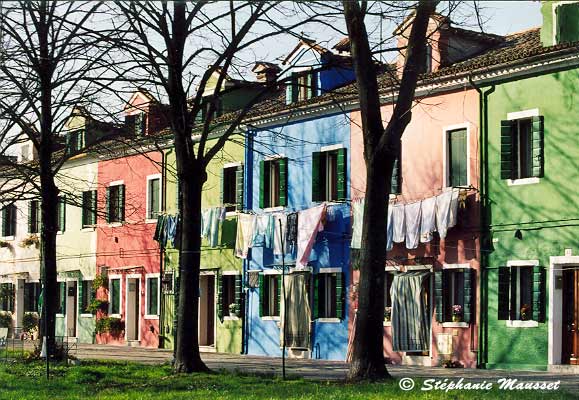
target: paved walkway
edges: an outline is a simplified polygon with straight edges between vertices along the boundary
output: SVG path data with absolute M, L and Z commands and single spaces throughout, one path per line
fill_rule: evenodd
M 451 369 L 435 367 L 389 366 L 390 373 L 398 380 L 405 377 L 420 378 L 450 378 L 454 379 L 465 378 L 465 382 L 479 382 L 484 381 L 496 383 L 499 378 L 516 378 L 522 381 L 545 381 L 552 382 L 560 380 L 562 389 L 572 393 L 579 393 L 579 375 L 570 373 L 511 371 L 471 369 Z M 86 360 L 91 359 L 138 362 L 148 364 L 159 364 L 170 362 L 172 358 L 172 351 L 168 350 L 121 346 L 80 344 L 77 353 L 77 358 Z M 209 368 L 216 370 L 223 369 L 233 371 L 242 371 L 246 373 L 281 375 L 281 358 L 240 355 L 204 352 L 202 358 Z M 339 361 L 288 359 L 286 363 L 286 369 L 288 376 L 299 376 L 307 379 L 324 380 L 341 380 L 345 379 L 348 367 L 347 363 Z

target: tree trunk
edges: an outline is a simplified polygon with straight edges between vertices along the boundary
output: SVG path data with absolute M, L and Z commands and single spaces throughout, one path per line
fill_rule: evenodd
M 201 197 L 204 180 L 204 173 L 200 172 L 197 167 L 186 172 L 181 181 L 182 218 L 181 241 L 179 264 L 179 301 L 177 313 L 178 319 L 174 371 L 187 373 L 210 371 L 201 359 L 199 350 L 198 333 L 199 278 L 200 272 L 200 261 L 201 239 L 200 235 L 201 219 Z

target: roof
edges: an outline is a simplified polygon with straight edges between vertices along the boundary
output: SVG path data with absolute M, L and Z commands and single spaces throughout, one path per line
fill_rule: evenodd
M 349 37 L 346 36 L 337 42 L 332 48 L 339 52 L 350 51 L 350 42 Z
M 285 66 L 293 57 L 296 52 L 303 46 L 309 47 L 309 48 L 314 50 L 321 54 L 325 54 L 331 51 L 318 44 L 314 40 L 307 38 L 301 38 L 297 45 L 292 50 L 286 57 L 282 62 Z

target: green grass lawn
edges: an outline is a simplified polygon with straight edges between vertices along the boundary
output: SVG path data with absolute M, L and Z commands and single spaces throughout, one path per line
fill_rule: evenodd
M 104 399 L 108 400 L 123 399 L 306 399 L 373 399 L 380 400 L 404 398 L 413 399 L 522 399 L 528 400 L 541 399 L 568 399 L 577 398 L 561 391 L 556 393 L 488 391 L 439 393 L 414 391 L 406 392 L 399 389 L 397 382 L 354 384 L 317 382 L 300 380 L 283 381 L 277 378 L 262 376 L 249 376 L 224 372 L 209 374 L 173 375 L 169 365 L 153 366 L 132 363 L 86 362 L 79 366 L 53 366 L 53 375 L 50 381 L 46 381 L 45 376 L 44 364 L 40 362 L 19 362 L 7 364 L 0 360 L 0 399 Z

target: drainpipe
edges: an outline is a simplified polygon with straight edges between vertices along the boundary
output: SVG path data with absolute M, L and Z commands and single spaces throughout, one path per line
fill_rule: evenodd
M 159 339 L 158 348 L 164 348 L 164 337 L 165 333 L 164 318 L 165 309 L 164 304 L 163 275 L 165 258 L 164 255 L 164 247 L 159 243 L 159 271 L 160 279 L 159 277 L 160 293 L 161 297 L 159 302 L 160 306 L 159 315 Z M 161 159 L 161 210 L 166 211 L 166 175 L 165 171 L 166 163 L 166 155 L 164 151 L 160 149 Z
M 255 132 L 246 127 L 246 138 L 247 144 L 245 147 L 244 178 L 244 199 L 243 209 L 247 209 L 252 203 L 252 181 L 253 175 L 249 173 L 253 172 L 253 154 L 254 138 Z M 242 320 L 242 354 L 248 354 L 249 325 L 248 320 L 250 316 L 250 294 L 251 290 L 248 286 L 249 282 L 249 275 L 248 271 L 249 267 L 249 259 L 243 259 L 242 264 L 242 270 L 244 293 L 245 297 L 244 306 L 244 314 Z
M 487 251 L 492 247 L 487 245 L 491 239 L 488 216 L 488 111 L 487 106 L 488 96 L 496 90 L 493 84 L 488 90 L 484 91 L 476 85 L 471 76 L 469 76 L 469 82 L 479 95 L 479 147 L 481 152 L 479 161 L 480 181 L 480 202 L 479 209 L 481 225 L 481 229 L 480 244 L 481 248 L 480 257 L 480 300 L 477 304 L 477 314 L 479 317 L 479 327 L 477 361 L 477 367 L 484 368 L 487 362 L 488 344 L 488 317 L 486 313 L 483 313 L 483 303 L 488 314 L 488 278 L 487 274 L 488 264 L 488 256 Z

